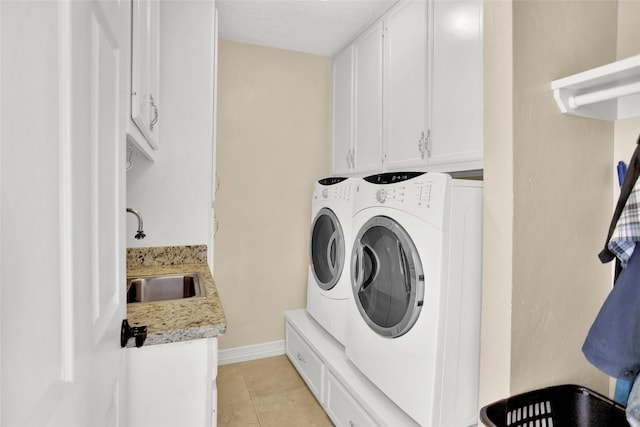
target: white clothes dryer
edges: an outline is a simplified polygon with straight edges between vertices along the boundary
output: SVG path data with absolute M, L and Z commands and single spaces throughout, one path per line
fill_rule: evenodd
M 374 384 L 407 414 L 424 427 L 458 427 L 476 425 L 478 398 L 481 285 L 482 181 L 452 180 L 449 175 L 438 173 L 407 172 L 403 173 L 385 173 L 364 178 L 359 184 L 354 199 L 354 243 L 351 266 L 353 302 L 349 308 L 346 353 L 349 360 Z
M 351 297 L 350 274 L 351 249 L 353 244 L 352 221 L 352 202 L 356 180 L 352 178 L 332 177 L 320 180 L 314 184 L 312 204 L 312 220 L 310 242 L 310 259 L 307 292 L 307 312 L 339 342 L 344 345 L 346 333 L 346 318 L 348 307 L 348 301 Z

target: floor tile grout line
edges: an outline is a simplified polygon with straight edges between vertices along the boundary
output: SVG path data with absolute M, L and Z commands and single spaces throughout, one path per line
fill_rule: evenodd
M 243 382 L 246 389 L 248 393 L 251 406 L 258 422 L 258 427 L 263 427 L 263 424 L 261 420 L 254 401 L 254 397 L 252 392 L 249 388 L 245 375 L 245 373 L 242 362 L 239 366 Z
M 262 427 L 262 424 L 259 418 L 258 413 L 256 409 L 255 404 L 247 383 L 244 370 L 242 368 L 243 365 L 240 361 L 237 366 L 244 389 L 247 391 L 248 399 L 256 419 L 258 423 L 258 427 Z M 231 425 L 235 424 L 232 418 Z

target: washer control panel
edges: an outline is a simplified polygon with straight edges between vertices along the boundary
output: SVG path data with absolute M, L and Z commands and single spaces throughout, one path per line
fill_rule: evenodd
M 448 212 L 450 201 L 450 194 L 452 183 L 451 175 L 440 173 L 424 173 L 394 181 L 393 176 L 381 184 L 381 180 L 370 180 L 366 178 L 355 186 L 354 214 L 364 209 L 377 207 L 384 208 L 397 209 L 406 212 L 431 223 L 438 228 L 445 228 L 445 211 Z
M 429 207 L 431 201 L 432 183 L 428 182 L 417 182 L 409 185 L 399 185 L 390 187 L 378 188 L 375 193 L 375 197 L 376 201 L 382 204 L 388 201 L 396 202 L 400 204 L 404 204 L 411 200 L 415 201 L 419 207 L 425 204 Z

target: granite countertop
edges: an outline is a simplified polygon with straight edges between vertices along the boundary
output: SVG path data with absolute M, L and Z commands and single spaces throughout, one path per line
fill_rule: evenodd
M 127 318 L 131 326 L 147 326 L 147 336 L 144 346 L 214 337 L 224 333 L 227 325 L 224 312 L 212 274 L 206 261 L 206 245 L 184 246 L 141 248 L 130 248 L 127 252 L 127 277 L 163 274 L 201 273 L 206 289 L 206 296 L 202 298 L 145 303 L 127 304 Z M 130 339 L 126 347 L 135 347 L 135 340 Z

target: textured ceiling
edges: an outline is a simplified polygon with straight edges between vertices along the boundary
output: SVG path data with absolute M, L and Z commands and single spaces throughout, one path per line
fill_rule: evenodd
M 225 0 L 217 0 L 219 31 L 219 38 L 327 56 L 332 56 L 364 29 L 387 11 L 397 0 Z

